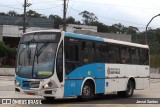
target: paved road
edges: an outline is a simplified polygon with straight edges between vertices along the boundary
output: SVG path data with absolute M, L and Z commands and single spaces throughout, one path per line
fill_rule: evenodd
M 145 98 L 149 99 L 150 98 L 154 98 L 156 101 L 156 98 L 160 98 L 160 78 L 158 81 L 158 79 L 156 80 L 151 80 L 151 86 L 144 90 L 139 90 L 135 91 L 134 95 L 133 95 L 132 99 L 128 99 L 118 97 L 116 94 L 103 96 L 98 96 L 92 100 L 88 102 L 80 102 L 78 99 L 74 98 L 61 99 L 57 99 L 53 101 L 48 101 L 44 99 L 42 101 L 43 104 L 46 104 L 44 105 L 16 105 L 16 107 L 44 107 L 42 106 L 50 107 L 54 105 L 62 107 L 73 107 L 78 106 L 78 107 L 83 105 L 85 107 L 86 105 L 86 107 L 90 106 L 95 107 L 106 107 L 104 106 L 111 107 L 160 107 L 160 104 L 140 104 L 141 105 L 135 104 L 137 105 L 129 104 L 122 104 L 124 103 L 137 101 L 137 98 Z M 44 98 L 39 96 L 26 95 L 18 94 L 13 91 L 14 89 L 14 77 L 7 77 L 1 76 L 0 79 L 0 98 Z M 0 107 L 15 107 L 15 105 L 0 105 Z M 133 98 L 134 98 L 136 99 L 133 100 Z M 160 99 L 159 102 L 160 103 Z M 117 104 L 114 104 L 115 103 Z

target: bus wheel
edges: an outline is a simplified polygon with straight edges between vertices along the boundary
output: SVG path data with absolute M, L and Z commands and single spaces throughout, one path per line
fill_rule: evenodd
M 83 101 L 88 101 L 93 97 L 94 93 L 94 84 L 92 82 L 88 81 L 84 83 L 86 84 L 83 85 L 82 91 L 82 95 L 77 98 L 81 98 L 79 99 Z
M 134 85 L 133 81 L 129 80 L 128 84 L 127 85 L 127 90 L 125 91 L 121 91 L 117 92 L 118 95 L 122 97 L 128 98 L 132 96 L 134 92 Z
M 53 101 L 55 98 L 56 97 L 44 97 L 46 100 Z

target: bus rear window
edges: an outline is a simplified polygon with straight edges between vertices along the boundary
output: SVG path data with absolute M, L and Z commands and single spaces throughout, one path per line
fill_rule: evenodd
M 140 49 L 140 64 L 143 65 L 149 65 L 149 55 L 148 50 L 144 49 Z

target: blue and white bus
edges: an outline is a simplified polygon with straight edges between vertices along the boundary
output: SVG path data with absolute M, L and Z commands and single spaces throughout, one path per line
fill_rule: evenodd
M 115 40 L 98 37 L 95 36 L 78 34 L 66 32 L 59 30 L 48 30 L 46 31 L 40 31 L 30 32 L 23 35 L 20 40 L 17 57 L 17 61 L 15 81 L 15 91 L 20 93 L 32 95 L 38 95 L 42 96 L 47 99 L 59 98 L 70 97 L 76 97 L 84 99 L 88 99 L 92 98 L 95 94 L 103 94 L 116 93 L 121 96 L 126 97 L 131 97 L 135 89 L 140 89 L 141 90 L 149 86 L 150 75 L 149 70 L 149 46 L 145 45 L 138 44 Z

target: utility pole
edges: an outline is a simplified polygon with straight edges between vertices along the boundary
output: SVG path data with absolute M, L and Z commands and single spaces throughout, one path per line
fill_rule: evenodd
M 26 31 L 26 12 L 27 2 L 28 1 L 24 0 L 24 11 L 23 24 L 23 33 L 27 32 Z
M 63 31 L 66 31 L 66 0 L 64 0 L 64 4 L 63 17 Z

